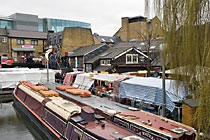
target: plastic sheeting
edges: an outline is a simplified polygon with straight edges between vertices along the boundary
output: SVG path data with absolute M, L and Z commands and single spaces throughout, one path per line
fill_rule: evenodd
M 80 88 L 80 89 L 89 90 L 93 83 L 94 83 L 94 78 L 93 80 L 90 76 L 90 73 L 85 73 L 83 74 L 79 74 L 77 75 L 75 80 L 73 84 L 73 87 Z
M 120 86 L 120 90 L 119 97 L 124 98 L 129 98 L 134 99 L 137 101 L 143 101 L 146 103 L 160 105 L 162 105 L 162 79 L 149 77 L 149 78 L 140 77 L 136 77 L 125 81 L 121 82 Z M 181 81 L 178 88 L 175 81 L 173 80 L 167 80 L 165 81 L 166 93 L 166 107 L 168 110 L 173 111 L 175 107 L 175 104 L 172 102 L 178 102 L 185 98 L 188 93 L 187 91 L 188 91 L 186 87 Z
M 102 81 L 113 82 L 117 80 L 122 80 L 128 77 L 129 76 L 121 75 L 107 74 L 95 74 L 93 78 L 92 76 L 93 79 Z
M 64 80 L 63 84 L 66 85 L 72 85 L 74 81 L 74 76 L 77 76 L 75 75 L 80 74 L 84 72 L 78 71 L 74 72 L 71 72 L 67 73 L 64 79 Z
M 42 82 L 47 82 L 47 70 L 31 69 L 23 68 L 25 69 L 14 68 L 12 69 L 2 69 L 0 72 L 0 89 L 7 88 L 15 88 L 16 84 L 20 81 L 25 80 L 23 81 L 28 81 L 34 84 L 36 84 Z M 52 70 L 49 70 L 49 82 L 55 82 L 55 74 L 56 72 Z

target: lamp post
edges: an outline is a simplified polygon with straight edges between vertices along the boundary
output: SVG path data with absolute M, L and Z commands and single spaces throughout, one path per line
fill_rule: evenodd
M 162 63 L 161 61 L 162 65 L 162 107 L 161 116 L 165 117 L 165 108 L 166 106 L 165 93 L 166 95 L 165 90 L 165 65 L 163 52 L 164 48 L 163 44 L 160 44 L 160 51 L 161 57 Z
M 49 82 L 49 59 L 50 58 L 46 59 L 47 61 L 47 82 Z
M 46 52 L 45 54 L 45 58 L 47 63 L 47 82 L 49 82 L 49 53 L 53 52 L 52 51 L 52 46 L 49 46 L 49 48 Z

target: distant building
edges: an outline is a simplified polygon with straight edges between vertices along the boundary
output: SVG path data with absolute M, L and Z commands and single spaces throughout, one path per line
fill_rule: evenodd
M 77 50 L 72 51 L 72 54 L 68 57 L 70 58 L 69 61 L 72 68 L 76 68 L 80 70 L 85 70 L 83 71 L 89 72 L 93 70 L 93 65 L 98 65 L 99 61 L 96 62 L 89 65 L 88 65 L 84 63 L 91 59 L 107 50 L 108 49 L 111 47 L 109 46 L 108 45 L 103 43 L 104 44 L 98 44 L 86 46 L 81 47 L 76 49 Z
M 0 29 L 0 56 L 9 56 L 9 44 L 8 35 L 5 29 Z
M 136 16 L 138 17 L 124 17 L 121 19 L 121 23 L 122 25 L 120 29 L 116 32 L 114 36 L 121 36 L 119 37 L 123 40 L 121 41 L 130 41 L 134 39 L 137 39 L 141 41 L 151 39 L 155 39 L 162 36 L 163 31 L 161 27 L 161 22 L 157 17 L 153 17 L 155 18 L 149 20 L 145 17 L 141 16 Z
M 100 72 L 105 72 L 116 73 L 129 72 L 133 71 L 144 70 L 146 69 L 145 64 L 146 66 L 146 59 L 149 57 L 142 53 L 141 51 L 134 47 L 120 47 L 122 48 L 113 47 L 108 49 L 99 55 L 98 55 L 91 59 L 86 62 L 85 61 L 86 68 L 88 64 L 89 65 L 94 64 L 96 60 L 99 61 L 98 65 L 92 65 L 92 70 Z
M 145 70 L 147 69 L 148 59 L 148 57 L 151 63 L 151 70 L 158 71 L 161 67 L 160 63 L 159 50 L 159 45 L 161 42 L 161 40 L 152 40 L 151 42 L 150 55 L 150 59 L 148 56 L 147 47 L 146 49 L 145 42 L 143 41 L 135 41 L 123 42 L 119 42 L 114 45 L 101 53 L 96 54 L 94 57 L 84 62 L 85 64 L 85 71 L 89 72 L 92 71 L 105 72 L 115 73 L 132 72 L 140 70 Z
M 121 36 L 116 36 L 112 37 L 108 36 L 102 36 L 96 33 L 94 33 L 93 36 L 95 44 L 98 44 L 105 43 L 111 46 L 117 43 L 122 41 L 120 37 Z
M 0 17 L 0 28 L 4 28 L 7 27 L 8 29 L 19 30 L 33 31 L 46 32 L 51 31 L 58 32 L 63 31 L 65 27 L 79 27 L 91 29 L 91 24 L 84 22 L 68 20 L 57 19 L 49 18 L 38 18 L 38 15 L 27 14 L 19 13 L 15 13 L 7 17 Z
M 65 31 L 54 33 L 48 33 L 48 45 L 43 49 L 47 50 L 49 48 L 47 47 L 51 45 L 55 48 L 58 48 L 61 58 L 63 56 L 68 56 L 68 53 L 77 48 L 83 46 L 93 45 L 94 43 L 94 42 L 91 29 L 84 28 L 78 27 L 67 27 L 63 30 Z
M 19 62 L 23 61 L 22 59 L 31 56 L 29 57 L 37 58 L 43 55 L 43 45 L 44 47 L 47 43 L 47 33 L 31 31 L 12 30 L 9 30 L 5 28 L 6 29 L 0 29 L 0 39 L 1 37 L 0 44 L 0 48 L 1 46 L 0 52 L 0 56 L 6 56 L 9 58 L 13 58 L 15 62 Z

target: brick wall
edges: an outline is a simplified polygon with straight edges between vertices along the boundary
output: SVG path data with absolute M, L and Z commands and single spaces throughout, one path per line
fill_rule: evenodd
M 66 28 L 64 29 L 64 33 L 62 43 L 61 56 L 63 56 L 65 52 L 68 52 L 73 50 L 81 46 L 86 46 L 94 44 L 94 42 L 92 34 L 91 29 L 82 28 L 76 27 L 72 28 Z

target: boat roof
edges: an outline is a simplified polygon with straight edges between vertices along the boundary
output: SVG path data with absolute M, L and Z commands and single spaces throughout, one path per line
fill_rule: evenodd
M 101 137 L 105 138 L 109 140 L 115 140 L 121 138 L 127 137 L 129 136 L 131 137 L 132 135 L 135 139 L 136 140 L 142 140 L 144 139 L 138 136 L 136 136 L 131 132 L 112 123 L 105 121 L 102 122 L 105 124 L 104 127 L 101 127 L 101 123 L 93 122 L 87 122 L 89 123 L 85 125 L 79 124 L 80 127 L 85 127 L 85 129 Z
M 160 134 L 162 134 L 171 137 L 181 137 L 179 136 L 185 133 L 183 132 L 189 133 L 189 135 L 195 133 L 195 129 L 191 127 L 174 121 L 157 115 L 147 112 L 141 110 L 139 111 L 125 112 L 115 115 L 117 117 L 123 119 L 125 115 L 130 116 L 135 116 L 138 118 L 134 119 L 127 119 L 126 121 L 148 129 L 151 130 L 152 130 Z
M 91 97 L 87 98 L 81 98 L 83 97 L 73 95 L 68 93 L 64 91 L 59 91 L 61 90 L 56 89 L 56 85 L 58 85 L 59 84 L 47 83 L 46 82 L 45 86 L 62 94 L 77 101 L 85 104 L 93 108 L 94 109 L 98 109 L 102 111 L 107 114 L 112 113 L 111 111 L 116 112 L 116 113 L 119 112 L 126 112 L 130 111 L 127 106 L 121 104 L 116 102 L 111 101 L 106 98 L 102 98 L 98 96 L 92 95 Z

